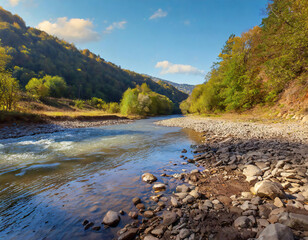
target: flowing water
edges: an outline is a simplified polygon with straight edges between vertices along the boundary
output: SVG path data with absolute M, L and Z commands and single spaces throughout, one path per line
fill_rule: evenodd
M 134 208 L 131 199 L 138 196 L 149 206 L 154 205 L 149 200 L 152 190 L 152 186 L 141 181 L 141 175 L 145 172 L 150 172 L 157 176 L 159 182 L 164 182 L 168 184 L 167 194 L 173 191 L 177 180 L 173 179 L 160 177 L 160 174 L 180 172 L 184 169 L 188 171 L 192 169 L 193 165 L 181 165 L 180 152 L 183 148 L 189 149 L 190 144 L 197 144 L 200 140 L 197 134 L 189 130 L 158 126 L 153 123 L 164 118 L 160 117 L 136 121 L 130 124 L 114 125 L 95 128 L 69 129 L 59 132 L 29 136 L 13 139 L 0 140 L 0 239 L 114 239 L 117 231 L 126 224 L 132 222 L 126 214 Z M 102 229 L 96 232 L 90 229 L 85 231 L 81 223 L 85 219 L 95 222 L 95 226 L 101 226 L 103 216 L 109 209 L 117 211 L 122 209 L 126 212 L 117 228 Z

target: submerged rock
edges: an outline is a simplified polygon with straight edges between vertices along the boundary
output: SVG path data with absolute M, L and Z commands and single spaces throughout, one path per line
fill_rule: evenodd
M 119 223 L 120 219 L 120 217 L 117 212 L 111 210 L 109 211 L 108 211 L 103 219 L 103 224 L 110 226 L 115 226 Z
M 162 183 L 157 183 L 153 186 L 153 190 L 156 191 L 161 191 L 166 189 L 166 185 Z
M 157 179 L 153 174 L 149 173 L 144 173 L 142 176 L 142 181 L 149 183 L 151 183 L 157 181 Z
M 136 205 L 139 203 L 141 203 L 141 199 L 137 197 L 136 197 L 132 199 L 133 204 Z

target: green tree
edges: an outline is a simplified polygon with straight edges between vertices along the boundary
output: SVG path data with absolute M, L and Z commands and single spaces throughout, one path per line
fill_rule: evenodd
M 48 87 L 44 84 L 44 82 L 42 78 L 38 79 L 39 78 L 32 78 L 25 87 L 28 92 L 33 95 L 37 97 L 45 97 L 49 96 L 49 91 Z
M 19 86 L 18 81 L 14 78 L 12 76 L 10 72 L 6 70 L 6 66 L 10 60 L 10 58 L 6 53 L 5 49 L 1 47 L 0 48 L 0 110 L 13 110 L 16 108 L 18 100 L 19 100 Z
M 142 84 L 142 86 L 138 86 L 134 89 L 129 89 L 124 92 L 122 100 L 120 106 L 121 113 L 124 115 L 137 115 L 148 116 L 168 114 L 172 112 L 173 108 L 173 104 L 171 100 L 165 96 L 159 94 L 152 91 L 146 84 Z
M 66 95 L 67 86 L 65 81 L 62 77 L 56 76 L 52 76 L 46 75 L 45 77 L 41 78 L 32 78 L 28 83 L 26 86 L 26 90 L 30 93 L 36 96 L 41 97 L 45 97 L 49 96 L 58 98 Z

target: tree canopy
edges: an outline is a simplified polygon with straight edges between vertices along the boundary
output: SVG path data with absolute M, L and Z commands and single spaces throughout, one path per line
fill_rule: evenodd
M 171 114 L 173 110 L 173 104 L 171 100 L 165 96 L 154 92 L 150 89 L 146 83 L 141 84 L 143 85 L 137 87 L 133 89 L 129 88 L 123 95 L 120 106 L 121 113 L 124 115 L 134 115 L 151 116 L 158 115 Z
M 268 8 L 268 16 L 263 19 L 261 26 L 257 26 L 244 33 L 240 36 L 231 35 L 227 41 L 218 57 L 218 62 L 213 64 L 212 70 L 208 75 L 204 84 L 196 86 L 189 98 L 180 105 L 183 112 L 198 113 L 203 113 L 211 111 L 239 111 L 248 109 L 258 104 L 271 104 L 277 100 L 282 92 L 288 85 L 292 81 L 306 75 L 308 70 L 308 6 L 306 0 L 274 0 L 269 3 Z M 307 87 L 307 81 L 300 81 L 303 87 Z

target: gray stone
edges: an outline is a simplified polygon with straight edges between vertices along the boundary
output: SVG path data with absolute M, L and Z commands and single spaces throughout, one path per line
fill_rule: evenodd
M 119 240 L 131 240 L 135 239 L 135 237 L 138 231 L 138 228 L 132 228 L 130 229 L 124 233 L 119 236 L 118 239 Z
M 108 211 L 103 219 L 103 224 L 110 226 L 116 226 L 119 222 L 120 221 L 120 217 L 117 212 L 113 211 L 109 210 L 111 211 Z
M 159 239 L 151 235 L 146 235 L 144 238 L 144 240 L 159 240 Z
M 179 235 L 180 239 L 184 239 L 188 237 L 190 235 L 190 231 L 187 229 L 183 228 L 182 230 L 181 228 Z
M 252 226 L 253 225 L 251 221 L 251 219 L 246 216 L 240 216 L 242 217 L 238 217 L 234 222 L 234 226 L 237 228 L 247 228 Z
M 187 193 L 175 193 L 175 195 L 181 199 L 183 199 L 189 194 Z
M 263 227 L 267 227 L 270 223 L 265 219 L 258 219 L 257 222 L 259 226 Z
M 156 236 L 162 236 L 164 232 L 164 226 L 160 226 L 156 227 L 153 231 L 152 229 L 151 234 L 155 235 Z
M 190 203 L 194 202 L 195 198 L 193 196 L 189 195 L 188 195 L 182 200 L 184 204 L 185 203 Z
M 173 207 L 180 207 L 181 205 L 175 197 L 171 197 L 171 203 Z
M 188 186 L 184 185 L 180 185 L 176 187 L 176 192 L 179 193 L 186 193 L 190 191 L 190 188 Z
M 250 177 L 261 176 L 263 172 L 262 171 L 260 168 L 254 165 L 248 165 L 244 168 L 243 173 L 246 177 Z
M 195 198 L 197 199 L 202 195 L 196 190 L 192 190 L 189 194 Z
M 163 214 L 163 224 L 167 226 L 171 225 L 177 221 L 178 219 L 178 215 L 176 213 L 168 211 L 165 211 Z
M 308 231 L 308 215 L 299 214 L 291 213 L 287 214 L 287 213 L 282 214 L 284 215 L 280 215 L 279 222 L 287 226 L 297 230 Z
M 261 203 L 261 199 L 258 195 L 257 197 L 255 197 L 251 199 L 251 203 L 255 205 L 259 205 Z
M 213 204 L 211 200 L 205 200 L 204 203 L 204 205 L 210 208 L 214 207 L 213 206 Z
M 294 239 L 292 231 L 290 228 L 284 225 L 277 223 L 273 224 L 271 224 L 266 227 L 261 233 L 259 236 L 258 240 L 292 240 Z

